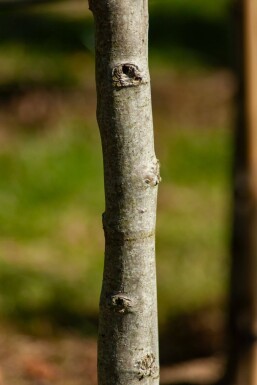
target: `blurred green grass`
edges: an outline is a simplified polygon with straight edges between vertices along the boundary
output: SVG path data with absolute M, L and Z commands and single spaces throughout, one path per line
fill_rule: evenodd
M 55 287 L 61 288 L 58 293 L 67 292 L 63 307 L 72 313 L 75 304 L 82 314 L 97 314 L 97 309 L 103 263 L 103 239 L 101 221 L 101 214 L 104 208 L 101 153 L 98 135 L 88 135 L 89 130 L 96 130 L 96 127 L 88 127 L 83 121 L 66 127 L 64 132 L 55 132 L 20 138 L 16 145 L 1 151 L 0 160 L 2 177 L 0 184 L 1 189 L 0 240 L 2 258 L 4 269 L 0 268 L 0 282 L 7 282 L 0 294 L 2 312 L 12 315 L 14 310 L 26 309 L 29 315 L 29 308 L 34 316 L 52 314 L 53 302 L 62 302 L 62 298 L 57 299 Z M 209 303 L 218 303 L 224 296 L 227 279 L 227 207 L 228 191 L 227 180 L 230 157 L 228 150 L 228 133 L 221 130 L 212 130 L 206 133 L 178 130 L 168 134 L 163 143 L 163 151 L 160 155 L 163 181 L 160 187 L 157 233 L 157 267 L 158 273 L 160 322 L 164 323 L 171 314 L 200 307 Z M 21 275 L 22 279 L 7 279 L 9 273 L 15 277 Z
M 1 50 L 0 91 L 1 108 L 0 145 L 0 317 L 19 323 L 33 332 L 48 331 L 53 327 L 71 327 L 90 333 L 95 331 L 103 263 L 103 239 L 101 216 L 104 209 L 102 164 L 100 140 L 94 116 L 93 23 L 85 2 L 76 1 L 0 12 L 1 32 L 0 43 Z M 161 161 L 163 182 L 160 186 L 157 231 L 157 263 L 160 323 L 163 328 L 171 316 L 199 309 L 208 305 L 221 307 L 225 300 L 229 265 L 228 256 L 229 172 L 231 160 L 231 133 L 226 126 L 209 126 L 199 129 L 194 121 L 186 127 L 176 123 L 168 124 L 168 118 L 158 107 L 155 111 L 157 154 Z M 169 1 L 150 2 L 150 60 L 154 78 L 158 81 L 158 73 L 178 71 L 204 73 L 229 66 L 225 41 L 229 39 L 226 15 L 228 2 L 221 0 L 214 2 L 183 0 Z M 33 111 L 33 95 L 24 108 L 24 98 L 38 91 L 38 105 L 44 102 L 48 106 L 45 113 Z M 76 95 L 83 92 L 87 94 L 85 100 Z M 55 111 L 55 98 L 61 105 Z M 48 104 L 54 106 L 52 111 Z

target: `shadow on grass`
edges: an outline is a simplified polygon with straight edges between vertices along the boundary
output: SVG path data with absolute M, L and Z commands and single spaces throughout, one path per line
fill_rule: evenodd
M 1 262 L 0 267 L 0 318 L 12 323 L 25 332 L 33 334 L 51 334 L 71 330 L 83 335 L 97 335 L 97 312 L 93 313 L 87 301 L 90 296 L 90 273 L 85 274 L 85 278 L 69 280 L 56 273 L 51 273 L 30 268 Z M 170 319 L 160 332 L 160 360 L 162 365 L 168 365 L 201 357 L 209 357 L 218 353 L 223 349 L 224 332 L 220 326 L 204 320 L 207 312 L 210 318 L 210 308 L 203 311 L 190 314 L 180 314 Z
M 204 66 L 217 67 L 223 67 L 230 65 L 230 24 L 228 19 L 225 14 L 219 17 L 213 17 L 204 15 L 195 8 L 195 12 L 191 9 L 187 11 L 184 7 L 180 8 L 169 9 L 158 9 L 150 14 L 150 48 L 171 60 L 180 60 L 185 62 L 189 67 L 191 61 L 196 62 Z
M 90 50 L 93 43 L 93 20 L 88 18 L 82 19 L 75 19 L 71 17 L 58 17 L 53 15 L 37 14 L 21 11 L 1 12 L 0 17 L 1 28 L 0 45 L 19 44 L 24 44 L 25 47 L 43 52 L 48 53 L 69 53 Z
M 0 10 L 16 10 L 19 8 L 23 8 L 27 6 L 34 5 L 42 4 L 53 3 L 53 0 L 0 0 Z M 60 2 L 65 0 L 54 0 L 55 3 Z
M 225 312 L 220 310 L 219 305 L 211 307 L 207 307 L 190 312 L 182 312 L 172 316 L 166 323 L 160 331 L 160 361 L 162 365 L 168 365 L 185 361 L 189 361 L 193 359 L 210 357 L 219 354 L 225 350 Z
M 197 62 L 204 66 L 222 67 L 229 65 L 229 23 L 225 15 L 218 17 L 212 17 L 200 12 L 196 9 L 187 11 L 184 7 L 167 8 L 159 6 L 150 13 L 150 51 L 156 53 L 160 58 L 164 57 L 171 62 L 180 58 L 190 66 L 190 62 Z M 0 45 L 9 44 L 24 44 L 27 48 L 39 50 L 47 54 L 60 52 L 65 53 L 93 50 L 94 41 L 93 18 L 83 17 L 75 19 L 70 16 L 31 13 L 19 10 L 10 12 L 1 11 L 0 16 L 1 30 Z
M 87 286 L 85 282 L 70 282 L 56 275 L 28 268 L 1 263 L 0 280 L 0 288 L 1 318 L 16 325 L 23 331 L 34 334 L 46 334 L 57 333 L 64 330 L 72 330 L 87 335 L 96 335 L 97 331 L 97 323 L 98 317 L 87 309 L 85 305 L 85 298 L 88 294 Z

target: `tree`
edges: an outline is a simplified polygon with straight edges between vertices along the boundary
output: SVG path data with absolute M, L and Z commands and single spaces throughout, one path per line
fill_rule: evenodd
M 232 250 L 232 263 L 229 328 L 230 340 L 230 349 L 225 385 L 255 385 L 257 381 L 257 357 L 256 353 L 257 329 L 257 48 L 256 44 L 257 34 L 257 4 L 255 0 L 240 0 L 235 2 L 235 20 L 236 34 L 235 39 L 237 47 L 237 71 L 239 87 L 237 97 L 237 120 L 235 140 L 234 173 L 234 204 Z
M 100 385 L 128 385 L 138 384 L 139 380 L 150 385 L 157 384 L 159 376 L 155 260 L 155 233 L 157 186 L 160 180 L 159 171 L 159 163 L 155 156 L 154 147 L 151 102 L 150 81 L 148 67 L 148 0 L 89 0 L 89 6 L 93 13 L 95 22 L 96 48 L 97 118 L 100 130 L 103 152 L 106 211 L 103 215 L 103 225 L 105 236 L 105 263 L 100 305 L 98 351 L 98 376 Z

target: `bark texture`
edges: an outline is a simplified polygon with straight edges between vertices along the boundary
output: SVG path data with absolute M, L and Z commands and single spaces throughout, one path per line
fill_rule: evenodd
M 105 261 L 103 283 L 100 302 L 100 310 L 98 352 L 98 377 L 100 385 L 125 385 L 142 384 L 157 385 L 159 378 L 156 286 L 155 257 L 155 233 L 157 186 L 160 180 L 159 171 L 159 163 L 155 156 L 153 134 L 150 83 L 148 67 L 148 0 L 90 0 L 90 8 L 94 14 L 96 35 L 96 73 L 97 95 L 97 117 L 101 135 L 103 153 L 106 207 L 103 216 L 103 224 L 105 235 Z
M 257 47 L 256 43 L 257 37 L 257 5 L 256 0 L 235 0 L 234 17 L 237 67 L 236 71 L 239 85 L 237 99 L 237 117 L 235 143 L 234 172 L 234 213 L 233 222 L 231 287 L 229 331 L 230 337 L 230 351 L 226 377 L 224 383 L 228 385 L 257 385 L 257 379 L 257 107 Z

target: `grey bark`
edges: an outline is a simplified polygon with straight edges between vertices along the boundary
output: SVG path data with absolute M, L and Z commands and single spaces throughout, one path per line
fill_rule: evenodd
M 155 252 L 155 234 L 157 187 L 160 180 L 159 171 L 159 163 L 155 156 L 154 147 L 150 84 L 148 65 L 148 0 L 90 0 L 90 8 L 94 14 L 96 37 L 96 74 L 97 96 L 97 117 L 101 135 L 104 165 L 105 198 L 106 204 L 103 222 L 105 237 L 105 260 L 103 281 L 100 304 L 98 351 L 98 375 L 99 385 L 126 385 L 141 384 L 157 385 L 159 378 Z
M 257 5 L 255 0 L 236 0 L 234 4 L 234 18 L 236 50 L 236 72 L 239 86 L 237 97 L 237 116 L 235 142 L 234 171 L 234 203 L 232 249 L 232 262 L 229 329 L 230 343 L 229 359 L 224 384 L 229 385 L 257 385 L 257 379 L 257 255 L 257 108 L 257 48 L 256 44 L 257 34 Z

